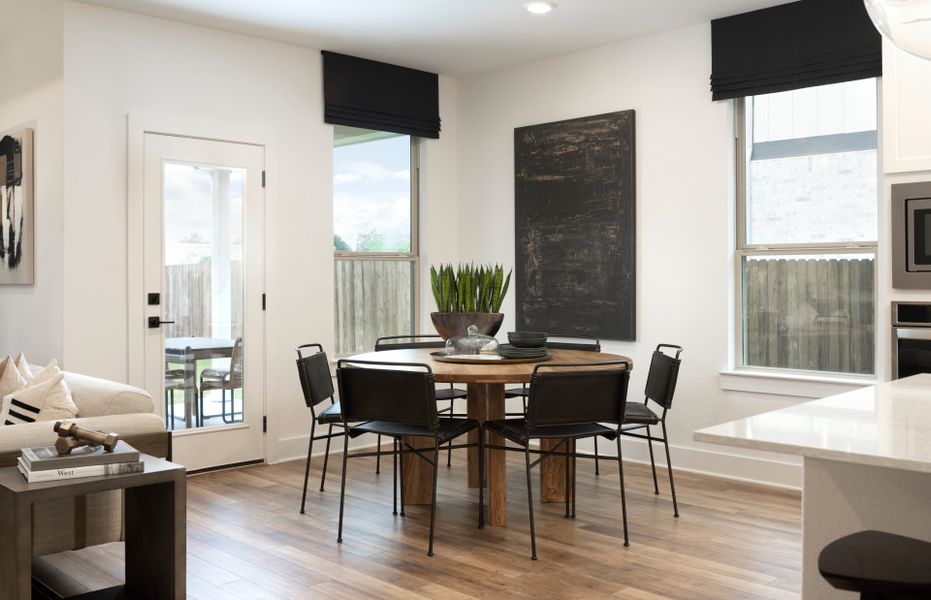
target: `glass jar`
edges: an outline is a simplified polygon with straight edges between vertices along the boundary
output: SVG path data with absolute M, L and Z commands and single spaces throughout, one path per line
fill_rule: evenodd
M 446 341 L 445 351 L 448 356 L 483 355 L 497 355 L 498 343 L 496 339 L 490 336 L 478 333 L 478 329 L 476 325 L 469 325 L 466 335 L 452 337 Z

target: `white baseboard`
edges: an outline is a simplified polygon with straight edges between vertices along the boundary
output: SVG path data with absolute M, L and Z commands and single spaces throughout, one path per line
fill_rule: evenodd
M 802 486 L 802 462 L 763 458 L 707 449 L 672 445 L 670 451 L 675 470 L 682 471 L 785 489 L 800 490 Z M 277 457 L 268 459 L 270 464 L 305 459 L 308 435 L 280 439 L 278 444 L 279 452 Z M 624 459 L 633 462 L 649 464 L 649 453 L 644 440 L 626 437 L 623 440 Z M 375 438 L 370 435 L 351 442 L 351 449 L 371 448 L 375 446 Z M 615 444 L 602 439 L 599 443 L 599 454 L 606 456 L 616 456 Z M 654 442 L 656 464 L 665 468 L 666 462 L 662 444 Z M 578 444 L 579 451 L 590 453 L 594 450 L 592 440 L 584 440 Z M 325 442 L 316 442 L 313 456 L 322 456 L 325 448 Z M 331 450 L 341 451 L 343 445 L 340 440 Z

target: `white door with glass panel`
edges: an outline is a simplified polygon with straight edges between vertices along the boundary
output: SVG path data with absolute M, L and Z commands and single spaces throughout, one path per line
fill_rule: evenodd
M 167 427 L 173 431 L 173 459 L 192 470 L 264 459 L 264 329 L 263 306 L 264 278 L 264 147 L 255 145 L 146 133 L 144 137 L 144 258 L 145 312 L 144 327 L 145 388 L 152 394 L 165 417 Z

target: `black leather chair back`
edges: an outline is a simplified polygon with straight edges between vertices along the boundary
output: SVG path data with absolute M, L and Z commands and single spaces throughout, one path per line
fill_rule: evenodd
M 307 407 L 314 407 L 325 400 L 333 398 L 334 390 L 328 360 L 321 344 L 312 343 L 299 346 L 295 349 L 299 357 L 296 362 L 303 393 Z M 317 351 L 304 357 L 304 349 L 313 348 Z
M 626 403 L 630 372 L 630 365 L 626 360 L 601 363 L 568 363 L 536 366 L 532 375 L 526 420 L 528 429 L 550 426 L 595 423 L 601 422 L 618 424 L 622 422 Z M 565 371 L 566 367 L 600 367 L 590 371 Z
M 548 349 L 579 350 L 579 351 L 600 352 L 601 348 L 598 338 L 577 338 L 573 336 L 566 336 L 554 334 L 548 336 L 548 340 L 546 345 Z M 551 341 L 549 338 L 560 338 Z
M 445 348 L 445 341 L 440 335 L 400 335 L 398 336 L 389 336 L 378 338 L 375 345 L 375 351 L 426 348 L 435 348 L 440 349 Z
M 676 386 L 681 359 L 679 357 L 682 351 L 682 347 L 668 344 L 660 344 L 654 352 L 652 357 L 645 390 L 646 398 L 654 401 L 667 410 L 671 408 Z M 676 349 L 675 356 L 671 356 L 663 352 L 662 348 Z
M 342 414 L 345 422 L 374 421 L 385 421 L 422 426 L 435 430 L 438 426 L 434 378 L 431 367 L 424 364 L 389 363 L 370 361 L 339 360 L 337 367 L 337 376 Z M 378 366 L 403 366 L 417 370 L 385 369 Z

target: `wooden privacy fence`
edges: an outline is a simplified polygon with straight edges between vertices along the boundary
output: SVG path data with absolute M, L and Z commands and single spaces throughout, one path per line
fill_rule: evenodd
M 841 259 L 754 259 L 746 261 L 744 279 L 745 356 L 746 364 L 754 366 L 869 374 L 874 373 L 874 259 Z
M 380 336 L 413 334 L 413 302 L 414 262 L 409 260 L 346 260 L 336 259 L 335 264 L 335 275 L 336 355 L 340 356 L 373 350 L 376 339 Z
M 165 337 L 213 337 L 212 324 L 212 279 L 210 258 L 200 262 L 189 264 L 166 265 L 164 270 L 165 286 L 163 297 L 165 319 L 176 322 L 166 326 Z M 242 337 L 242 261 L 232 261 L 230 265 L 231 339 Z

